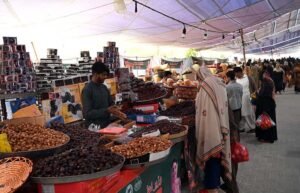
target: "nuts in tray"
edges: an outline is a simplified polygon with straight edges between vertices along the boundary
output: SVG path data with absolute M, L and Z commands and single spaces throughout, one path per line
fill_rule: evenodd
M 51 127 L 53 129 L 62 132 L 66 134 L 70 137 L 70 141 L 68 144 L 68 149 L 78 147 L 85 147 L 90 146 L 105 145 L 112 142 L 112 140 L 103 137 L 98 133 L 90 131 L 82 126 L 78 125 L 66 125 L 57 123 L 53 123 Z
M 111 149 L 112 151 L 120 154 L 129 159 L 130 158 L 140 157 L 149 153 L 153 153 L 160 152 L 166 150 L 171 147 L 172 143 L 168 140 L 160 137 L 140 137 L 142 138 L 138 138 L 134 139 L 126 144 L 118 145 L 112 147 Z
M 153 132 L 159 129 L 161 134 L 177 134 L 182 132 L 186 130 L 186 129 L 184 126 L 173 123 L 167 120 L 161 120 L 145 128 L 130 135 L 130 137 L 136 138 L 137 137 L 141 137 L 144 133 L 148 133 Z
M 14 125 L 9 125 L 3 129 L 0 130 L 0 133 L 6 133 L 13 152 L 38 150 L 47 149 L 59 146 L 64 144 L 69 140 L 68 136 L 61 132 L 46 128 L 42 126 L 29 123 L 22 123 L 24 124 Z
M 92 146 L 88 147 L 79 147 L 71 149 L 59 154 L 38 160 L 36 164 L 34 164 L 33 173 L 33 177 L 56 177 L 71 176 L 85 174 L 90 174 L 98 172 L 112 168 L 123 162 L 123 157 L 106 149 L 100 148 L 97 146 Z
M 172 106 L 165 111 L 160 112 L 160 115 L 167 116 L 179 117 L 191 115 L 195 115 L 196 113 L 195 102 L 193 101 L 184 101 L 180 103 L 173 106 Z

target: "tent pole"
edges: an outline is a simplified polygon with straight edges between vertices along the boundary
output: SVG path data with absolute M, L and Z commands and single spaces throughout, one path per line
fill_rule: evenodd
M 244 40 L 244 36 L 243 29 L 240 29 L 239 31 L 241 36 L 243 51 L 243 56 L 245 64 L 246 64 L 247 61 L 246 60 L 245 44 Z
M 35 55 L 36 59 L 36 62 L 38 62 L 38 58 L 36 50 L 33 42 L 31 42 Z

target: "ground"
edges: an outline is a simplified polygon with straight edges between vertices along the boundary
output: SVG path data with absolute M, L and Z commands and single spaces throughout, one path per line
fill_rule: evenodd
M 255 139 L 255 134 L 243 134 L 241 137 L 241 142 L 247 146 L 250 154 L 250 162 L 239 164 L 238 181 L 240 189 L 240 193 L 300 193 L 300 94 L 296 95 L 292 90 L 289 90 L 281 95 L 276 95 L 277 110 L 277 120 L 278 138 L 280 139 L 273 144 L 262 144 Z
M 261 143 L 257 141 L 254 134 L 241 133 L 241 143 L 245 145 L 248 148 L 250 156 L 250 160 L 251 161 L 239 164 L 238 181 L 240 193 L 300 193 L 300 94 L 297 95 L 290 89 L 281 95 L 276 95 L 277 110 L 276 108 L 277 116 L 277 122 L 278 136 L 279 140 L 272 144 Z M 182 193 L 186 193 L 188 192 L 185 187 Z

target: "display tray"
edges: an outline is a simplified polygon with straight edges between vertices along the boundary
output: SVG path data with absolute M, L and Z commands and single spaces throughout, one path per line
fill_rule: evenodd
M 156 160 L 151 162 L 146 162 L 142 163 L 132 164 L 124 165 L 124 167 L 122 168 L 127 169 L 133 169 L 141 167 L 146 167 L 160 163 L 166 160 L 167 159 L 167 155 L 166 157 L 159 159 Z
M 125 160 L 124 168 L 135 168 L 139 167 L 148 166 L 158 163 L 162 162 L 169 154 L 172 146 L 167 149 L 167 150 L 159 152 L 153 153 L 149 153 L 142 156 L 128 159 Z
M 124 164 L 125 159 L 122 155 L 123 158 L 123 162 L 117 165 L 112 168 L 102 171 L 90 174 L 85 174 L 73 176 L 55 177 L 31 177 L 31 179 L 34 183 L 43 184 L 58 184 L 71 183 L 85 181 L 93 179 L 102 178 L 100 177 L 108 176 L 116 172 L 120 171 Z
M 151 103 L 159 100 L 166 97 L 168 93 L 167 92 L 164 88 L 164 94 L 163 94 L 159 97 L 151 99 L 145 100 L 139 100 L 133 102 L 136 104 Z
M 50 149 L 45 149 L 30 151 L 23 151 L 7 153 L 0 153 L 0 159 L 10 157 L 24 157 L 32 159 L 41 158 L 53 155 L 54 154 L 59 153 L 64 150 L 65 146 L 66 147 L 70 140 L 69 136 L 68 135 L 68 139 L 66 143 L 56 147 L 48 148 Z
M 181 132 L 176 134 L 172 134 L 172 136 L 170 133 L 169 138 L 170 140 L 174 140 L 173 139 L 185 137 L 188 133 L 188 126 L 184 125 L 184 127 L 187 129 Z
M 179 143 L 185 140 L 186 139 L 186 135 L 184 136 L 172 139 L 169 140 L 174 144 Z

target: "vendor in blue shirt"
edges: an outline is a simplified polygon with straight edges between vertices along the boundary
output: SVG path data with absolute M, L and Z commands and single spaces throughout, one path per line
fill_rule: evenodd
M 87 127 L 92 124 L 94 124 L 103 128 L 110 124 L 110 114 L 108 109 L 114 108 L 113 105 L 113 101 L 111 97 L 110 93 L 107 87 L 102 83 L 108 78 L 109 74 L 109 69 L 106 65 L 101 62 L 95 62 L 92 67 L 92 77 L 90 82 L 86 84 L 82 92 L 83 115 Z

